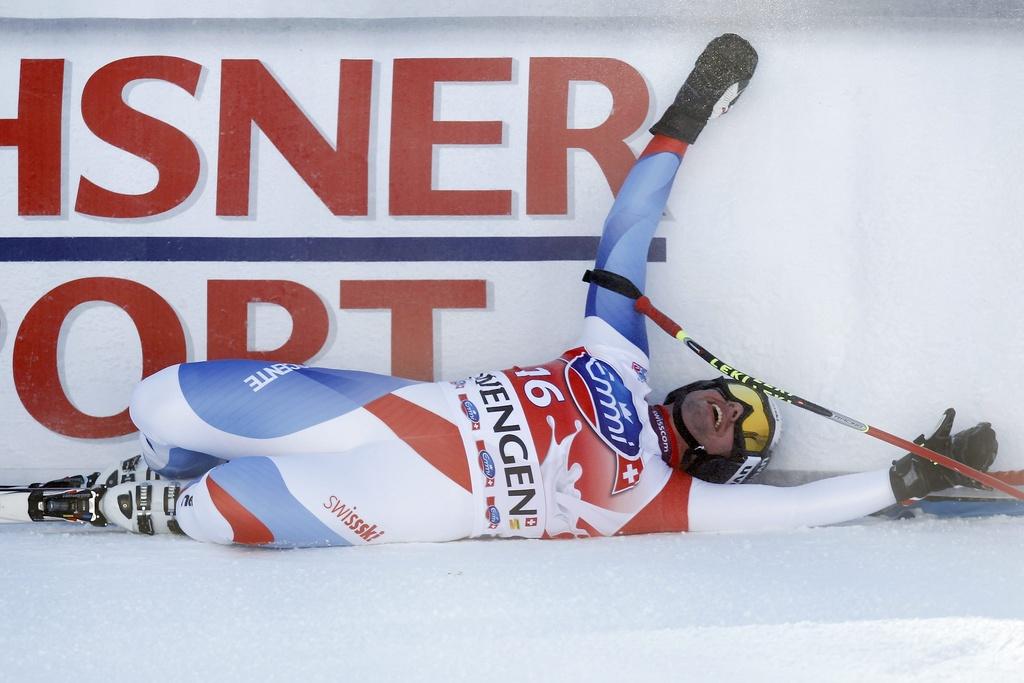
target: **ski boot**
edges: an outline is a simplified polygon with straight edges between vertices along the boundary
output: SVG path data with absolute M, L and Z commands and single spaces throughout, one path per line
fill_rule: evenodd
M 127 481 L 105 489 L 98 500 L 98 511 L 106 523 L 115 525 L 133 532 L 149 535 L 169 533 L 183 534 L 176 520 L 176 505 L 182 486 L 182 482 L 167 480 L 148 480 L 139 482 Z
M 111 487 L 77 488 L 64 489 L 44 487 L 38 484 L 19 490 L 0 491 L 0 522 L 41 522 L 59 520 L 82 523 L 103 527 L 111 524 L 136 533 L 151 535 L 159 533 L 183 534 L 176 520 L 176 503 L 182 487 L 182 482 L 167 480 L 148 480 L 139 482 L 129 481 L 118 483 Z
M 659 121 L 650 129 L 651 133 L 670 137 L 693 144 L 708 121 L 725 113 L 738 98 L 753 76 L 758 60 L 757 53 L 749 43 L 738 35 L 727 33 L 712 40 L 698 58 L 693 69 L 671 105 L 667 109 Z

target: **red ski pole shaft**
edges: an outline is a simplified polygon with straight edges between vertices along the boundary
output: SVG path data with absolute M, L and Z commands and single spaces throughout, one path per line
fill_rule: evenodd
M 1007 471 L 998 471 L 988 473 L 992 476 L 1006 483 L 1017 485 L 1024 485 L 1024 470 L 1011 470 Z

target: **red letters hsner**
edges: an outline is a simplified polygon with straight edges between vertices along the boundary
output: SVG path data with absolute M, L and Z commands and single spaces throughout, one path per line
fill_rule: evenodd
M 462 215 L 495 216 L 512 214 L 512 189 L 442 190 L 432 187 L 433 147 L 438 144 L 493 145 L 502 143 L 504 126 L 522 124 L 497 121 L 435 121 L 435 83 L 447 81 L 511 81 L 512 58 L 395 59 L 392 88 L 390 149 L 377 151 L 368 148 L 373 117 L 373 61 L 339 60 L 336 141 L 328 141 L 262 61 L 222 59 L 218 150 L 202 156 L 189 136 L 162 120 L 129 107 L 122 94 L 127 86 L 140 79 L 164 81 L 195 97 L 203 65 L 175 56 L 138 56 L 116 60 L 101 67 L 85 82 L 81 104 L 82 118 L 93 135 L 152 164 L 159 173 L 155 187 L 141 194 L 123 194 L 103 187 L 83 176 L 79 179 L 74 211 L 102 218 L 137 218 L 162 215 L 181 205 L 199 189 L 202 157 L 216 156 L 216 215 L 249 216 L 253 127 L 270 140 L 320 202 L 336 216 L 368 216 L 370 155 L 390 159 L 388 212 L 392 215 Z M 565 214 L 567 210 L 567 149 L 583 149 L 595 158 L 613 190 L 617 190 L 634 159 L 624 140 L 641 128 L 647 113 L 648 93 L 642 76 L 627 63 L 607 58 L 538 58 L 530 60 L 527 157 L 526 208 L 528 214 Z M 24 59 L 21 63 L 17 117 L 0 119 L 0 147 L 16 147 L 18 158 L 18 216 L 59 216 L 65 211 L 62 199 L 65 59 Z M 610 90 L 613 112 L 603 124 L 591 129 L 567 129 L 569 85 L 574 81 L 598 82 Z
M 0 120 L 0 146 L 18 147 L 18 216 L 56 216 L 61 214 L 62 142 L 63 110 L 64 60 L 22 60 L 19 85 L 18 118 Z
M 194 97 L 202 68 L 199 64 L 175 57 L 137 57 L 115 61 L 102 67 L 87 82 L 82 97 L 82 115 L 86 124 L 97 137 L 153 164 L 160 174 L 155 187 L 148 192 L 136 195 L 117 193 L 98 186 L 84 176 L 80 180 L 75 211 L 94 216 L 120 218 L 135 218 L 156 215 L 175 208 L 188 198 L 196 187 L 200 171 L 199 153 L 186 134 L 164 122 L 130 108 L 123 100 L 122 92 L 129 83 L 142 79 L 157 79 L 173 83 Z
M 262 63 L 255 60 L 224 60 L 222 64 L 219 157 L 217 187 L 217 214 L 223 216 L 246 216 L 250 213 L 251 139 L 252 124 L 256 124 L 333 214 L 347 216 L 366 216 L 368 209 L 368 161 L 372 76 L 372 62 L 368 60 L 341 60 L 336 137 L 337 143 L 334 147 L 323 137 Z

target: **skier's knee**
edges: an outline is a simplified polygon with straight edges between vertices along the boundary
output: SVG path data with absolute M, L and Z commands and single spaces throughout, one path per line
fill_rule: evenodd
M 286 484 L 273 458 L 257 456 L 234 459 L 212 469 L 195 484 L 184 491 L 178 506 L 179 523 L 184 531 L 193 538 L 215 542 L 282 547 L 347 546 L 353 544 L 330 528 L 299 500 Z
M 186 535 L 198 541 L 223 544 L 234 544 L 234 532 L 230 523 L 220 512 L 211 497 L 205 476 L 179 493 L 176 508 L 176 518 L 179 526 Z
M 148 435 L 156 443 L 171 443 L 173 439 L 166 438 L 166 432 L 173 430 L 175 410 L 178 403 L 175 399 L 181 394 L 178 384 L 178 365 L 172 365 L 144 379 L 135 386 L 129 405 L 129 412 L 132 419 L 141 432 Z
M 157 442 L 147 434 L 140 432 L 140 451 L 149 467 L 155 472 L 163 477 L 184 480 L 197 478 L 215 466 L 225 463 L 225 460 L 208 454 Z

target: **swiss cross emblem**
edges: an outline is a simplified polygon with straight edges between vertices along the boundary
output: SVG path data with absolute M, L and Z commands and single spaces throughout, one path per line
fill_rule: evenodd
M 631 459 L 617 453 L 616 456 L 616 474 L 611 493 L 614 495 L 630 489 L 634 487 L 639 483 L 643 468 L 643 461 L 639 458 Z

